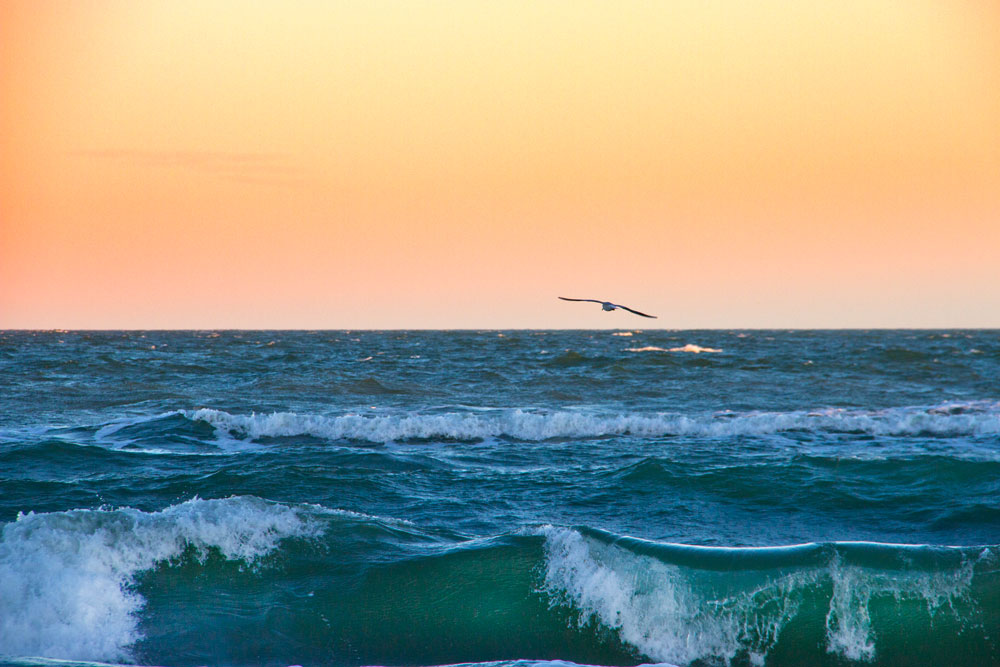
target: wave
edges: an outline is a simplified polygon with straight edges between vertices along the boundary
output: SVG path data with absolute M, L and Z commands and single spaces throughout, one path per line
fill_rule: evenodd
M 397 519 L 309 505 L 287 506 L 249 496 L 216 500 L 195 499 L 154 513 L 130 509 L 28 514 L 3 527 L 0 550 L 0 655 L 155 664 L 463 664 L 487 667 L 567 667 L 590 664 L 842 664 L 846 661 L 897 665 L 923 656 L 928 664 L 987 665 L 1000 654 L 994 619 L 1000 614 L 1000 567 L 995 546 L 959 547 L 837 542 L 761 548 L 705 547 L 640 540 L 585 527 L 540 526 L 493 537 L 446 536 Z M 280 549 L 281 563 L 264 567 L 262 560 Z
M 530 441 L 627 435 L 643 437 L 683 436 L 720 437 L 755 436 L 802 431 L 824 433 L 857 433 L 882 436 L 983 436 L 1000 434 L 1000 402 L 970 402 L 876 410 L 833 408 L 807 411 L 686 414 L 654 413 L 598 414 L 582 411 L 537 411 L 517 409 L 500 409 L 486 412 L 373 416 L 352 414 L 335 416 L 288 413 L 236 415 L 213 409 L 200 409 L 181 413 L 188 419 L 209 424 L 220 434 L 253 440 L 305 435 L 328 440 L 353 440 L 377 443 L 411 440 L 442 439 L 470 441 L 504 437 Z
M 0 441 L 18 445 L 0 458 L 18 457 L 20 449 L 62 442 L 95 446 L 126 453 L 189 455 L 219 455 L 259 449 L 270 439 L 307 437 L 321 441 L 360 442 L 380 444 L 410 441 L 474 441 L 508 439 L 532 442 L 573 439 L 598 439 L 617 436 L 645 438 L 689 437 L 715 439 L 780 435 L 797 439 L 819 435 L 854 435 L 884 437 L 986 437 L 1000 435 L 1000 401 L 969 401 L 880 409 L 825 408 L 812 410 L 681 413 L 661 412 L 611 412 L 582 409 L 547 410 L 531 408 L 459 408 L 451 412 L 396 412 L 388 414 L 321 414 L 286 412 L 237 414 L 210 408 L 174 411 L 149 416 L 133 417 L 93 426 L 0 429 Z
M 983 632 L 981 613 L 988 619 L 999 610 L 976 608 L 973 579 L 996 579 L 998 562 L 993 547 L 950 548 L 866 543 L 809 544 L 771 548 L 717 548 L 653 543 L 607 535 L 598 531 L 548 527 L 542 531 L 546 538 L 545 589 L 578 611 L 580 622 L 592 619 L 616 630 L 624 641 L 652 659 L 686 664 L 696 661 L 721 660 L 728 664 L 741 655 L 760 665 L 784 638 L 786 629 L 802 615 L 812 615 L 814 631 L 821 630 L 825 652 L 852 661 L 872 662 L 879 655 L 877 636 L 915 642 L 926 624 L 947 635 L 946 617 L 964 628 L 977 627 Z M 898 652 L 901 646 L 889 646 L 885 651 Z
M 724 351 L 718 348 L 704 347 L 690 343 L 680 347 L 669 348 L 671 352 L 688 352 L 697 354 L 700 353 L 720 353 Z
M 666 348 L 655 346 L 648 346 L 632 348 L 625 348 L 629 352 L 684 352 L 697 354 L 702 353 L 720 353 L 724 350 L 717 348 L 704 347 L 694 344 L 687 344 L 683 346 L 670 348 Z
M 298 509 L 249 497 L 234 497 L 216 500 L 193 499 L 154 513 L 127 508 L 20 514 L 15 522 L 3 525 L 0 540 L 0 655 L 97 660 L 131 661 L 128 647 L 141 638 L 137 618 L 146 601 L 135 589 L 137 574 L 189 553 L 202 560 L 212 551 L 226 559 L 251 564 L 274 550 L 283 538 L 314 535 L 317 527 Z

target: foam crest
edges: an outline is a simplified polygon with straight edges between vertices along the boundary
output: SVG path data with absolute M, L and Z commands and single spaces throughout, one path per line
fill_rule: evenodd
M 796 431 L 861 433 L 886 436 L 925 435 L 947 436 L 1000 434 L 1000 403 L 979 402 L 931 407 L 905 407 L 880 410 L 838 409 L 781 412 L 709 413 L 690 415 L 663 413 L 631 413 L 611 415 L 569 410 L 544 412 L 514 409 L 460 413 L 365 416 L 354 414 L 331 416 L 291 413 L 236 415 L 213 409 L 201 409 L 183 413 L 187 418 L 212 424 L 217 433 L 252 439 L 306 435 L 329 440 L 358 440 L 380 443 L 413 439 L 442 439 L 475 440 L 502 437 L 533 441 L 562 438 L 583 438 L 613 435 L 633 435 L 642 437 L 681 436 L 723 437 L 764 435 Z
M 654 660 L 687 664 L 699 659 L 721 659 L 728 662 L 746 650 L 754 664 L 762 664 L 767 652 L 776 642 L 779 631 L 798 609 L 802 583 L 794 576 L 785 576 L 758 588 L 753 588 L 736 595 L 716 597 L 694 585 L 681 567 L 665 563 L 653 557 L 634 554 L 618 546 L 589 539 L 570 529 L 548 528 L 543 531 L 546 537 L 546 564 L 545 587 L 557 600 L 570 603 L 581 611 L 581 621 L 592 618 L 617 631 L 623 640 Z
M 683 346 L 669 348 L 665 348 L 656 346 L 649 346 L 626 348 L 627 352 L 681 352 L 698 354 L 703 353 L 720 353 L 724 350 L 717 348 L 705 347 L 690 343 Z
M 545 537 L 546 565 L 544 587 L 556 603 L 568 604 L 580 611 L 580 623 L 593 619 L 616 631 L 622 640 L 654 660 L 685 664 L 696 661 L 729 663 L 743 653 L 756 665 L 762 665 L 786 624 L 796 615 L 806 596 L 827 590 L 826 650 L 852 661 L 872 661 L 876 655 L 876 641 L 868 605 L 875 599 L 916 600 L 925 604 L 930 615 L 966 597 L 973 581 L 974 563 L 966 560 L 960 567 L 941 570 L 884 570 L 843 563 L 835 544 L 826 563 L 760 570 L 717 572 L 686 567 L 628 550 L 621 544 L 588 537 L 572 529 L 545 527 L 541 532 Z
M 705 347 L 690 343 L 683 346 L 671 348 L 669 351 L 674 352 L 684 352 L 697 354 L 704 353 L 720 353 L 724 350 L 717 348 Z
M 0 534 L 0 650 L 0 655 L 92 660 L 130 661 L 129 646 L 140 639 L 137 616 L 146 602 L 134 588 L 135 575 L 164 561 L 179 557 L 191 548 L 201 559 L 214 549 L 227 559 L 251 563 L 275 549 L 283 538 L 316 534 L 318 527 L 298 510 L 251 497 L 234 497 L 216 500 L 194 499 L 152 514 L 129 508 L 114 510 L 79 510 L 42 514 L 21 514 L 15 522 L 4 525 Z

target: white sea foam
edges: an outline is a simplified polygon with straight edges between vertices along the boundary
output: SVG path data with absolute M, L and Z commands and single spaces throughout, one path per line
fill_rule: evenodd
M 282 538 L 315 534 L 319 527 L 296 509 L 247 496 L 216 500 L 194 499 L 152 514 L 133 509 L 103 510 L 76 510 L 52 513 L 19 515 L 17 520 L 2 527 L 0 542 L 0 655 L 89 660 L 130 661 L 129 646 L 140 638 L 137 615 L 146 602 L 132 587 L 136 575 L 193 548 L 200 558 L 215 548 L 226 558 L 252 562 L 275 549 Z
M 753 664 L 762 664 L 783 628 L 797 613 L 805 594 L 823 584 L 833 587 L 826 619 L 827 650 L 853 661 L 873 661 L 877 649 L 868 608 L 873 597 L 890 597 L 923 601 L 932 614 L 966 595 L 972 580 L 974 563 L 966 562 L 960 568 L 944 571 L 895 570 L 890 572 L 844 564 L 836 554 L 826 564 L 803 566 L 768 575 L 762 572 L 741 584 L 712 585 L 712 573 L 700 572 L 629 551 L 622 546 L 586 537 L 578 531 L 565 528 L 544 527 L 546 564 L 544 587 L 556 603 L 568 603 L 580 611 L 580 621 L 595 620 L 619 633 L 620 638 L 652 659 L 686 664 L 696 660 L 730 660 L 745 651 Z
M 617 631 L 623 640 L 654 660 L 683 663 L 712 658 L 730 661 L 742 650 L 747 650 L 754 664 L 762 664 L 767 652 L 776 642 L 779 631 L 798 610 L 799 600 L 795 593 L 803 588 L 795 575 L 781 577 L 762 588 L 750 589 L 728 597 L 712 597 L 689 582 L 683 568 L 665 563 L 652 557 L 637 555 L 617 546 L 586 538 L 577 531 L 559 528 L 546 528 L 546 589 L 557 600 L 570 603 L 581 611 L 581 620 L 594 619 Z
M 698 354 L 701 353 L 720 353 L 724 351 L 718 348 L 704 347 L 690 343 L 683 346 L 670 348 L 666 348 L 655 346 L 648 346 L 628 348 L 624 351 L 633 352 L 682 352 Z
M 914 599 L 923 601 L 931 615 L 944 606 L 954 609 L 953 602 L 965 597 L 971 585 L 974 572 L 974 562 L 966 561 L 958 569 L 943 571 L 884 571 L 845 565 L 836 556 L 828 567 L 828 576 L 832 580 L 833 592 L 826 619 L 827 651 L 842 655 L 852 661 L 872 661 L 876 655 L 876 644 L 869 613 L 869 602 L 875 596 L 890 596 L 898 600 Z
M 690 343 L 680 347 L 669 348 L 671 352 L 685 352 L 698 354 L 701 353 L 720 353 L 724 351 L 721 349 L 708 347 L 704 347 Z
M 436 414 L 359 415 L 353 414 L 330 416 L 290 413 L 236 415 L 213 409 L 203 409 L 183 412 L 188 418 L 210 423 L 222 437 L 234 436 L 251 439 L 307 435 L 330 440 L 358 440 L 380 443 L 412 439 L 442 439 L 474 440 L 503 437 L 532 441 L 563 438 L 584 438 L 626 434 L 643 437 L 682 436 L 722 437 L 766 435 L 794 431 L 861 433 L 884 436 L 928 435 L 945 436 L 979 436 L 1000 434 L 1000 403 L 979 402 L 928 407 L 908 407 L 874 410 L 831 408 L 811 411 L 680 414 L 656 413 L 595 414 L 591 412 L 567 410 L 545 412 L 514 409 Z

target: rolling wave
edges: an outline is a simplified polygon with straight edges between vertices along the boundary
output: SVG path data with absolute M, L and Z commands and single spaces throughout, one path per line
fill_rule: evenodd
M 202 560 L 213 550 L 227 559 L 251 563 L 273 551 L 283 538 L 315 534 L 315 526 L 300 510 L 246 496 L 217 500 L 195 499 L 152 513 L 131 509 L 85 510 L 19 515 L 16 521 L 2 526 L 0 545 L 0 655 L 20 655 L 83 660 L 131 660 L 128 647 L 141 638 L 137 619 L 146 601 L 135 589 L 137 574 L 190 552 Z
M 760 665 L 783 639 L 783 633 L 798 616 L 812 614 L 815 633 L 821 614 L 825 652 L 852 661 L 872 662 L 878 655 L 876 636 L 907 636 L 913 642 L 925 625 L 947 626 L 944 617 L 964 627 L 976 625 L 988 633 L 975 603 L 974 578 L 995 582 L 999 562 L 994 547 L 951 548 L 865 543 L 810 544 L 770 548 L 716 548 L 661 544 L 611 536 L 598 531 L 548 527 L 543 530 L 546 540 L 545 589 L 578 610 L 581 621 L 591 618 L 618 631 L 624 641 L 652 659 L 685 664 L 700 660 L 722 660 L 728 664 L 741 655 Z M 888 652 L 900 651 L 900 646 L 889 646 Z
M 1000 434 L 1000 401 L 972 401 L 959 403 L 879 409 L 837 408 L 777 412 L 645 413 L 640 412 L 600 413 L 587 410 L 484 409 L 439 413 L 407 412 L 381 415 L 355 414 L 332 415 L 286 412 L 235 414 L 211 408 L 175 411 L 152 416 L 124 419 L 91 429 L 95 443 L 109 448 L 164 453 L 205 453 L 205 445 L 238 451 L 248 444 L 270 438 L 307 437 L 330 441 L 354 441 L 380 444 L 416 440 L 473 441 L 504 438 L 530 442 L 565 439 L 586 439 L 620 436 L 647 438 L 676 437 L 727 438 L 777 435 L 849 434 L 885 437 L 919 436 L 940 438 L 994 436 Z M 0 440 L 15 441 L 24 438 L 15 433 L 0 433 Z M 50 429 L 49 435 L 63 437 L 62 429 Z M 64 435 L 77 439 L 80 431 Z
M 503 437 L 532 441 L 566 438 L 593 438 L 617 435 L 648 437 L 681 436 L 721 437 L 766 435 L 799 431 L 826 433 L 859 433 L 883 436 L 979 436 L 1000 434 L 1000 402 L 969 402 L 965 403 L 872 410 L 831 408 L 808 411 L 774 412 L 726 412 L 706 414 L 632 413 L 612 415 L 569 410 L 544 412 L 518 409 L 496 410 L 491 412 L 373 416 L 352 414 L 335 416 L 289 413 L 237 415 L 215 409 L 200 409 L 181 413 L 188 419 L 209 424 L 219 433 L 255 440 L 268 437 L 309 436 L 331 440 L 356 440 L 376 443 L 420 439 L 445 439 L 470 441 Z
M 195 664 L 214 662 L 373 664 L 477 664 L 515 667 L 629 663 L 698 664 L 901 664 L 917 656 L 954 665 L 986 665 L 1000 654 L 994 623 L 1000 612 L 1000 560 L 995 546 L 959 547 L 839 542 L 756 548 L 704 547 L 640 540 L 585 527 L 541 526 L 487 538 L 445 538 L 407 522 L 311 505 L 288 506 L 246 496 L 215 500 L 194 499 L 153 513 L 133 509 L 76 511 L 23 515 L 0 532 L 0 655 L 95 661 Z M 261 567 L 261 559 L 280 551 L 280 566 Z M 177 609 L 186 619 L 181 627 L 171 620 Z

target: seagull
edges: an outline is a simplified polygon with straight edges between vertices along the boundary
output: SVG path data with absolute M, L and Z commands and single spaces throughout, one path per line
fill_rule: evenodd
M 569 301 L 592 302 L 601 304 L 604 311 L 612 311 L 618 308 L 620 308 L 640 316 L 648 318 L 656 318 L 656 316 L 649 315 L 630 308 L 623 305 L 616 304 L 606 301 L 591 299 L 581 299 L 562 297 L 560 295 L 559 299 Z

